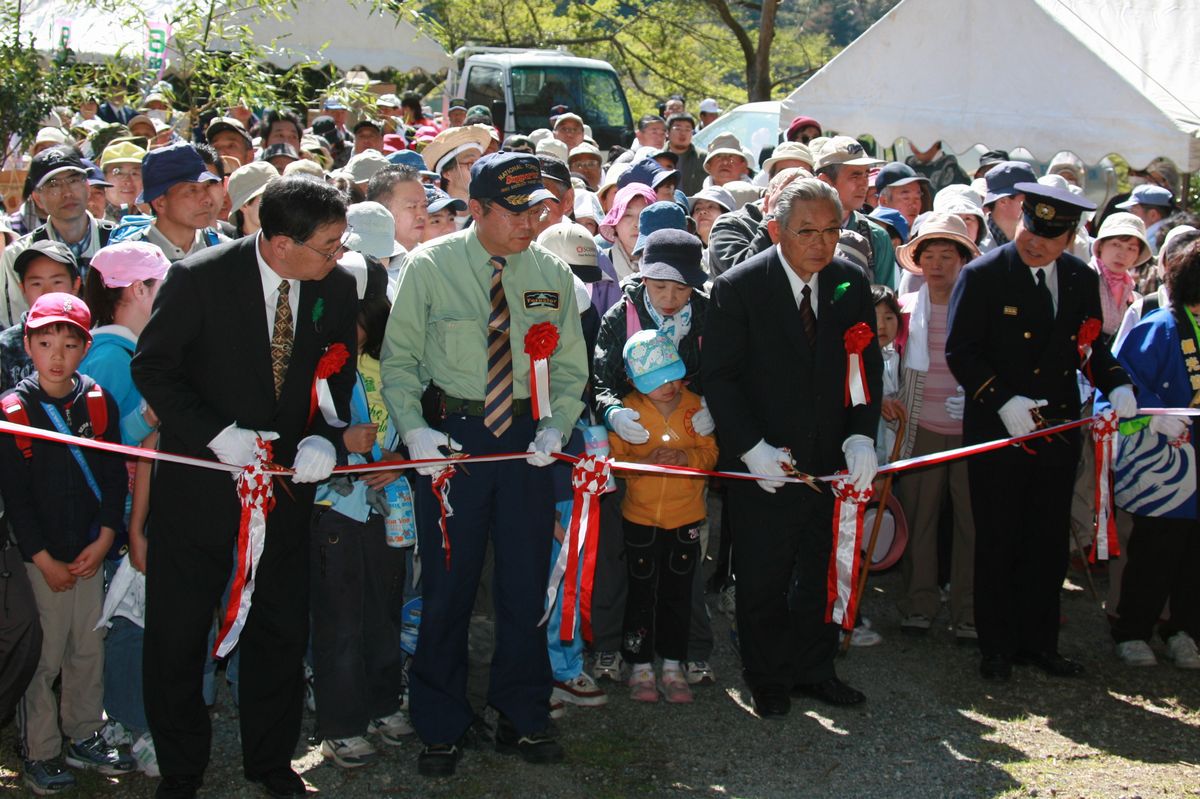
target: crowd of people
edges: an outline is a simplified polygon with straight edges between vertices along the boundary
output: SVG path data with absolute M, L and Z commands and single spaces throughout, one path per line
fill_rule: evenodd
M 451 98 L 444 118 L 410 94 L 355 109 L 330 95 L 310 122 L 290 110 L 230 107 L 196 125 L 162 84 L 136 99 L 92 94 L 47 122 L 28 150 L 22 203 L 0 222 L 0 407 L 7 422 L 209 461 L 214 469 L 18 435 L 0 435 L 0 491 L 4 504 L 0 717 L 17 716 L 25 785 L 41 796 L 71 789 L 74 769 L 159 776 L 158 797 L 195 797 L 209 762 L 212 705 L 222 676 L 238 709 L 245 776 L 272 796 L 304 796 L 306 785 L 290 765 L 307 703 L 325 758 L 342 769 L 367 766 L 415 732 L 422 776 L 452 776 L 469 740 L 542 764 L 564 760 L 551 723 L 572 708 L 600 708 L 622 683 L 633 702 L 683 704 L 717 681 L 709 598 L 730 614 L 745 683 L 761 719 L 787 716 L 793 697 L 847 707 L 867 698 L 835 674 L 838 646 L 879 646 L 884 634 L 863 617 L 845 628 L 829 620 L 834 493 L 791 478 L 839 473 L 857 497 L 882 488 L 879 464 L 1030 433 L 1112 408 L 1120 426 L 1113 489 L 1117 507 L 1108 610 L 1116 656 L 1131 666 L 1154 666 L 1156 634 L 1176 667 L 1199 669 L 1200 595 L 1188 572 L 1198 553 L 1195 450 L 1188 416 L 1138 412 L 1200 405 L 1200 222 L 1179 208 L 1180 173 L 1165 159 L 1129 174 L 1133 189 L 1098 208 L 1085 196 L 1086 166 L 1064 152 L 1043 173 L 1002 151 L 986 152 L 973 176 L 935 142 L 903 161 L 884 162 L 856 140 L 800 115 L 760 154 L 725 132 L 700 149 L 692 136 L 721 113 L 710 98 L 692 115 L 677 95 L 638 120 L 629 148 L 599 149 L 585 118 L 560 105 L 536 132 L 503 134 L 486 108 Z M 906 471 L 893 478 L 909 537 L 901 562 L 900 634 L 946 632 L 980 650 L 980 677 L 1004 683 L 1021 664 L 1069 678 L 1084 668 L 1058 650 L 1059 596 L 1072 552 L 1084 559 L 1091 544 L 1097 474 L 1087 430 L 1064 430 L 972 457 Z M 615 472 L 598 509 L 598 536 L 574 572 L 578 501 L 569 457 L 587 454 L 664 468 Z M 259 484 L 230 480 L 264 462 L 281 465 L 261 539 L 247 531 L 242 503 Z

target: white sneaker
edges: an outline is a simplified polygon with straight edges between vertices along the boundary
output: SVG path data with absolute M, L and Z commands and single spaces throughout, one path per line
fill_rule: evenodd
M 595 680 L 609 679 L 615 682 L 622 682 L 623 660 L 619 652 L 611 651 L 597 652 L 592 674 Z
M 137 769 L 149 777 L 156 778 L 161 776 L 157 761 L 156 750 L 150 733 L 146 731 L 131 746 L 131 753 L 137 764 Z
M 865 626 L 857 626 L 850 632 L 850 645 L 856 647 L 869 647 L 878 645 L 882 643 L 883 639 L 882 635 L 869 627 Z M 842 636 L 843 638 L 847 635 L 843 630 Z
M 923 635 L 929 631 L 932 625 L 932 618 L 921 614 L 910 614 L 901 621 L 901 631 L 907 634 Z
M 1185 632 L 1180 631 L 1176 633 L 1167 640 L 1167 647 L 1169 655 L 1176 667 L 1186 669 L 1200 669 L 1200 652 L 1198 652 L 1196 642 Z
M 399 710 L 387 717 L 371 720 L 368 724 L 367 730 L 369 734 L 379 734 L 382 740 L 389 745 L 396 746 L 402 745 L 402 737 L 413 734 L 414 730 L 409 721 L 404 711 Z
M 341 739 L 325 739 L 322 743 L 321 752 L 324 757 L 340 767 L 349 769 L 361 767 L 369 764 L 377 758 L 378 754 L 374 746 L 361 735 L 349 738 Z
M 584 707 L 599 707 L 607 704 L 608 698 L 604 691 L 597 686 L 593 678 L 584 672 L 582 672 L 570 680 L 554 682 L 551 699 Z
M 133 742 L 133 737 L 129 730 L 119 722 L 110 718 L 105 723 L 100 729 L 99 732 L 104 741 L 110 746 L 117 747 L 124 745 L 131 745 Z
M 561 700 L 552 697 L 550 701 L 550 707 L 549 718 L 556 720 L 563 718 L 566 713 L 566 703 Z
M 1134 667 L 1147 667 L 1157 665 L 1157 660 L 1154 653 L 1148 643 L 1142 640 L 1129 640 L 1116 644 L 1116 654 L 1126 665 Z M 1195 653 L 1194 644 L 1192 653 Z
M 711 665 L 708 661 L 698 660 L 693 661 L 687 661 L 684 665 L 684 671 L 687 683 L 690 685 L 713 685 L 716 681 L 715 672 Z
M 304 702 L 305 706 L 310 713 L 316 713 L 315 684 L 315 678 L 313 669 L 308 663 L 304 663 L 303 668 L 304 683 L 305 687 L 304 692 Z

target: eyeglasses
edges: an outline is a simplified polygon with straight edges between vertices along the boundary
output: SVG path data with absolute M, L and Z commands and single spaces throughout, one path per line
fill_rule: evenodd
M 676 124 L 670 126 L 669 129 L 671 132 L 680 131 L 693 132 L 694 128 L 689 124 Z
M 303 241 L 296 239 L 292 239 L 296 243 L 322 256 L 326 262 L 335 260 L 348 250 L 344 238 L 333 251 L 327 252 L 315 248 Z
M 796 230 L 784 227 L 784 229 L 798 239 L 801 243 L 810 244 L 814 243 L 818 237 L 826 241 L 837 241 L 841 233 L 841 227 L 831 227 L 823 229 L 807 228 Z
M 85 177 L 77 174 L 70 177 L 61 178 L 57 178 L 46 181 L 39 186 L 38 190 L 45 193 L 57 193 L 67 190 L 76 188 L 85 183 Z
M 141 168 L 128 168 L 114 167 L 105 174 L 110 179 L 130 179 L 141 178 L 142 174 Z

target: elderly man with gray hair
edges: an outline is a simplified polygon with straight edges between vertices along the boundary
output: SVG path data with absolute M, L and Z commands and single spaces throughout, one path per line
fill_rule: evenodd
M 794 469 L 814 476 L 848 470 L 847 480 L 860 490 L 869 488 L 878 468 L 873 441 L 880 414 L 882 359 L 875 337 L 875 314 L 869 283 L 861 269 L 835 256 L 844 213 L 836 190 L 816 178 L 799 178 L 782 190 L 768 224 L 775 245 L 717 277 L 711 293 L 701 367 L 706 396 L 716 424 L 725 468 L 748 471 L 761 479 L 730 483 L 727 498 L 738 582 L 737 619 L 744 673 L 757 712 L 762 718 L 782 717 L 790 711 L 790 697 L 811 697 L 836 706 L 858 704 L 865 696 L 838 679 L 834 669 L 839 629 L 826 619 L 833 505 L 832 491 L 780 480 Z M 864 396 L 847 399 L 847 333 L 856 328 L 863 334 L 862 369 L 867 388 Z

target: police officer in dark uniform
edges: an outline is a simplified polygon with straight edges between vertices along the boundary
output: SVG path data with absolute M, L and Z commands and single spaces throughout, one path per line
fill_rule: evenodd
M 963 270 L 951 299 L 946 354 L 949 367 L 965 389 L 964 445 L 1032 433 L 1042 420 L 1048 426 L 1079 418 L 1081 406 L 1076 371 L 1084 366 L 1077 339 L 1086 320 L 1102 319 L 1098 275 L 1068 252 L 1082 213 L 1096 206 L 1066 191 L 1033 183 L 1019 183 L 1015 190 L 1024 193 L 1023 216 L 1011 242 L 978 258 Z M 975 592 L 976 618 L 984 679 L 1007 681 L 1014 663 L 1034 665 L 1053 676 L 1081 675 L 1083 666 L 1058 654 L 1059 597 L 1068 562 L 1068 536 L 1073 485 L 1080 454 L 1080 431 L 1076 429 L 971 457 L 968 462 L 971 502 L 977 529 Z M 1129 378 L 1105 347 L 1093 346 L 1087 370 L 1093 383 L 1108 394 L 1120 418 L 1135 415 L 1137 406 Z

